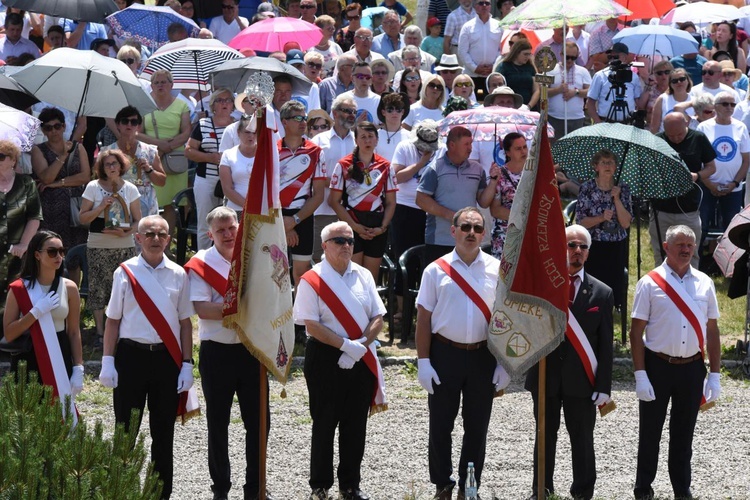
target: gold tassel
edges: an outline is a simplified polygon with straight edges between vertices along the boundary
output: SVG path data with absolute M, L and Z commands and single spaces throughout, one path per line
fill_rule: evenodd
M 280 396 L 282 399 L 286 399 L 287 395 L 285 388 L 282 388 L 282 390 L 280 394 Z

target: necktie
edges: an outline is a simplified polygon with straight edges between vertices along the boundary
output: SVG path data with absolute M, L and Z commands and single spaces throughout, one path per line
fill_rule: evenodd
M 571 305 L 574 301 L 575 297 L 575 287 L 576 283 L 580 276 L 576 275 L 571 275 L 570 277 L 569 298 L 569 302 Z

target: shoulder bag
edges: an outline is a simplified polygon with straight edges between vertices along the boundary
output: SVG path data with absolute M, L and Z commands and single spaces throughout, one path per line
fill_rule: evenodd
M 160 156 L 162 164 L 167 175 L 175 175 L 185 173 L 188 169 L 188 160 L 185 156 L 184 151 L 166 153 Z M 159 139 L 158 128 L 154 113 L 151 113 L 153 127 L 157 139 Z

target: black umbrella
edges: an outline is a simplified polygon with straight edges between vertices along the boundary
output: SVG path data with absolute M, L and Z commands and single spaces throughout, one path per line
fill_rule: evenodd
M 224 87 L 236 93 L 244 92 L 249 76 L 259 71 L 263 71 L 270 74 L 272 78 L 282 74 L 289 75 L 292 79 L 292 89 L 294 93 L 305 94 L 310 91 L 311 83 L 301 72 L 289 64 L 283 63 L 273 58 L 253 57 L 226 61 L 211 72 L 213 88 L 216 89 Z
M 19 110 L 25 110 L 30 107 L 39 102 L 37 98 L 25 91 L 11 76 L 23 67 L 4 66 L 0 68 L 0 103 L 7 105 Z
M 114 0 L 2 0 L 2 3 L 6 6 L 57 17 L 80 21 L 102 23 L 107 16 L 119 10 Z

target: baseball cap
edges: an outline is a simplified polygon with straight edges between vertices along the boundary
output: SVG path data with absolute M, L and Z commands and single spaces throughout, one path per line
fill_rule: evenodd
M 440 20 L 436 17 L 432 17 L 428 19 L 427 24 L 427 28 L 430 28 L 434 26 L 439 25 L 441 24 Z
M 615 52 L 623 54 L 629 54 L 629 49 L 626 44 L 625 44 L 621 42 L 618 42 L 613 44 L 612 48 L 605 53 L 608 53 Z
M 298 64 L 305 64 L 304 60 L 304 56 L 301 50 L 293 49 L 286 53 L 287 59 L 287 64 L 293 65 Z

